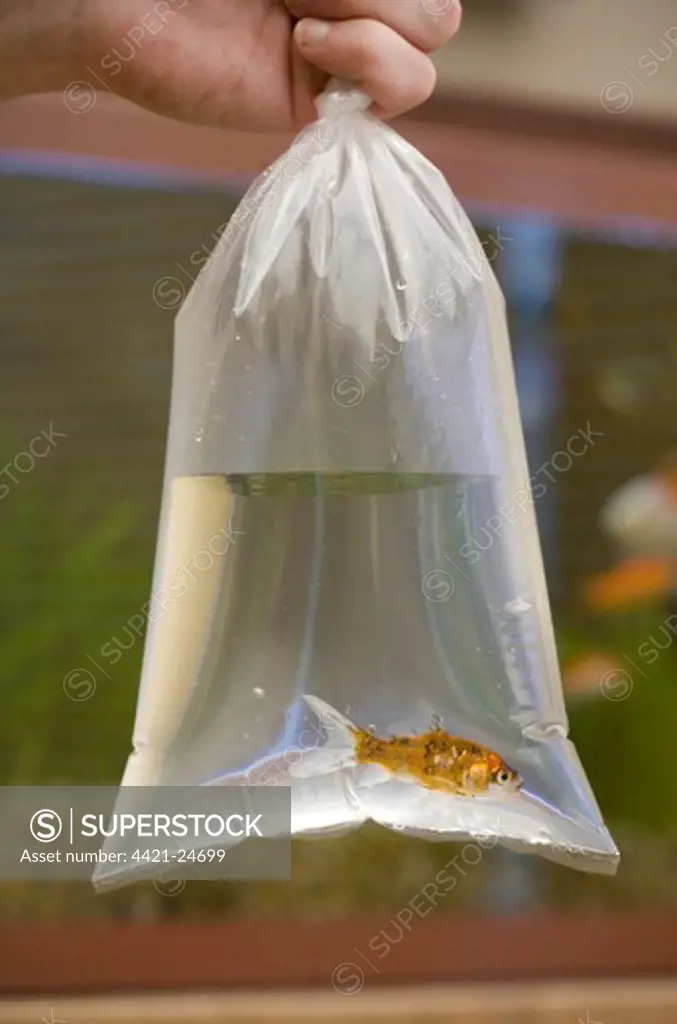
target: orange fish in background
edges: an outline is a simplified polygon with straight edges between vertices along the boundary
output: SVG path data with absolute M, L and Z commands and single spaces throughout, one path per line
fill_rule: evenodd
M 584 595 L 586 604 L 595 611 L 615 611 L 643 601 L 648 601 L 657 597 L 663 597 L 670 593 L 677 582 L 677 564 L 667 559 L 639 557 L 625 560 L 614 569 L 599 575 L 586 585 Z
M 563 688 L 567 699 L 578 699 L 604 696 L 605 681 L 613 681 L 617 673 L 626 671 L 622 661 L 613 655 L 602 652 L 594 652 L 571 659 L 563 664 L 561 671 Z
M 603 507 L 600 516 L 602 529 L 629 554 L 612 570 L 602 573 L 585 586 L 584 601 L 594 611 L 612 611 L 658 597 L 665 597 L 677 590 L 677 455 L 671 455 L 653 473 L 634 478 L 614 492 Z
M 522 779 L 498 754 L 476 743 L 451 735 L 443 729 L 439 718 L 434 716 L 429 730 L 418 735 L 381 738 L 369 730 L 358 727 L 324 701 L 314 696 L 305 695 L 304 699 L 317 715 L 327 734 L 327 745 L 319 749 L 316 757 L 309 758 L 302 774 L 311 774 L 355 765 L 378 766 L 394 776 L 417 782 L 426 788 L 461 796 L 473 797 L 482 794 L 495 794 L 518 791 L 522 785 Z

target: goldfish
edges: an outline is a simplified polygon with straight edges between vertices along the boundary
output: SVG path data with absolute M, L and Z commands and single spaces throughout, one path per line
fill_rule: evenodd
M 597 612 L 616 611 L 671 594 L 677 582 L 677 565 L 667 558 L 651 557 L 632 557 L 620 562 L 613 569 L 599 574 L 586 584 L 583 591 L 584 601 L 589 608 Z
M 617 544 L 636 555 L 651 556 L 677 557 L 677 460 L 673 457 L 663 461 L 653 472 L 634 478 L 616 490 L 607 500 L 601 512 L 602 528 Z
M 320 755 L 325 771 L 350 765 L 377 766 L 394 776 L 407 781 L 417 782 L 425 788 L 460 796 L 474 797 L 478 795 L 518 791 L 523 785 L 520 775 L 506 764 L 502 757 L 493 751 L 469 740 L 449 734 L 443 727 L 439 716 L 432 715 L 429 730 L 417 735 L 398 735 L 386 738 L 378 737 L 373 730 L 359 727 L 318 697 L 305 695 L 305 700 L 318 717 L 327 734 L 327 742 Z
M 601 528 L 626 554 L 611 571 L 603 572 L 587 584 L 584 590 L 584 601 L 595 612 L 615 610 L 658 597 L 674 596 L 677 589 L 677 456 L 671 455 L 651 473 L 634 478 L 616 490 L 607 500 L 600 513 Z
M 564 690 L 568 699 L 600 698 L 605 695 L 605 679 L 610 682 L 614 679 L 624 678 L 625 667 L 622 661 L 613 654 L 602 651 L 594 651 L 566 661 L 562 666 L 562 681 Z

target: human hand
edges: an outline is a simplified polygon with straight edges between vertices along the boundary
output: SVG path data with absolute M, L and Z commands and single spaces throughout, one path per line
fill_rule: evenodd
M 33 0 L 33 21 L 49 18 L 62 35 L 69 30 L 69 78 L 62 87 L 74 81 L 90 83 L 93 89 L 106 89 L 156 113 L 192 123 L 256 131 L 295 130 L 315 119 L 314 100 L 332 75 L 352 80 L 372 97 L 376 114 L 390 118 L 420 104 L 432 94 L 436 72 L 428 54 L 454 36 L 461 19 L 460 0 L 113 0 Z M 324 38 L 312 37 L 319 24 L 328 30 Z M 41 25 L 41 39 L 49 39 L 49 27 Z M 24 5 L 26 0 L 9 0 L 10 4 Z

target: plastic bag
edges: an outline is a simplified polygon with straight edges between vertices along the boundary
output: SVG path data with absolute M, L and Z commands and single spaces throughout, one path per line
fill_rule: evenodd
M 320 117 L 249 190 L 178 315 L 165 488 L 154 583 L 134 741 L 123 784 L 139 786 L 212 784 L 291 785 L 293 834 L 337 834 L 369 819 L 411 834 L 450 841 L 490 834 L 510 848 L 536 852 L 587 870 L 614 871 L 618 858 L 568 734 L 518 410 L 502 295 L 472 226 L 439 171 L 399 135 L 367 112 L 368 98 L 336 83 L 317 101 Z

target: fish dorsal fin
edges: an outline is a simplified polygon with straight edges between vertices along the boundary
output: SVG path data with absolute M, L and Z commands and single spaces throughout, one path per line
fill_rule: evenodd
M 419 700 L 411 711 L 406 715 L 390 723 L 385 733 L 389 738 L 424 735 L 430 732 L 444 731 L 445 727 L 441 716 L 433 707 L 423 700 Z
M 441 717 L 438 712 L 433 711 L 430 716 L 429 729 L 432 732 L 444 731 L 444 727 L 443 722 Z

